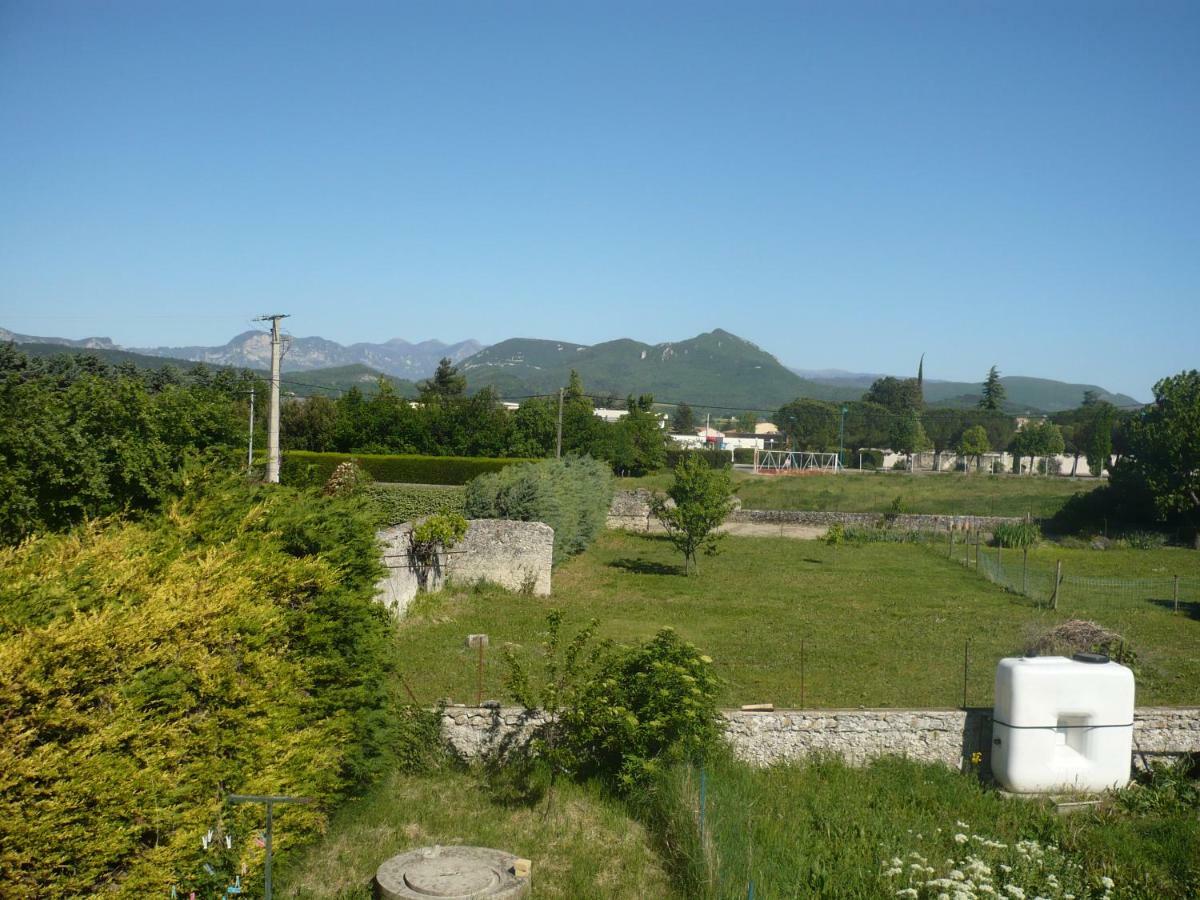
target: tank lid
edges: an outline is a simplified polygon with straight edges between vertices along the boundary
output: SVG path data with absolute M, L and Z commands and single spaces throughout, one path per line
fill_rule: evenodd
M 1077 652 L 1072 655 L 1072 660 L 1077 662 L 1093 664 L 1102 664 L 1110 662 L 1109 656 L 1103 653 L 1081 652 Z

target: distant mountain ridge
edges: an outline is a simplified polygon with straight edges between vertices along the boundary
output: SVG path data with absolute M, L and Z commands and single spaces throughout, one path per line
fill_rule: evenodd
M 382 372 L 389 376 L 403 394 L 412 395 L 414 381 L 431 376 L 441 358 L 448 357 L 459 365 L 472 391 L 491 386 L 507 399 L 554 392 L 567 383 L 571 369 L 578 371 L 589 393 L 624 395 L 650 393 L 660 402 L 686 402 L 698 408 L 771 411 L 799 396 L 835 402 L 859 399 L 879 374 L 831 370 L 790 369 L 760 347 L 721 328 L 682 341 L 648 344 L 627 338 L 590 345 L 533 338 L 514 338 L 486 347 L 473 340 L 450 344 L 434 340 L 413 344 L 398 338 L 382 343 L 358 343 L 347 346 L 319 337 L 291 338 L 282 369 L 297 381 L 310 381 L 335 390 L 357 385 L 369 390 Z M 0 329 L 0 340 L 39 345 L 39 356 L 58 348 L 112 355 L 120 353 L 152 357 L 266 371 L 270 362 L 270 337 L 263 331 L 246 331 L 220 347 L 162 347 L 126 351 L 104 336 L 81 339 L 37 338 Z M 1011 412 L 1055 412 L 1079 406 L 1085 390 L 1094 390 L 1103 399 L 1123 408 L 1141 405 L 1134 398 L 1090 385 L 1019 376 L 1002 377 L 1007 393 L 1006 409 Z M 981 383 L 924 379 L 925 401 L 933 407 L 970 407 L 979 402 Z
M 480 351 L 484 345 L 472 339 L 448 345 L 435 339 L 413 344 L 397 337 L 382 343 L 357 343 L 347 346 L 318 336 L 289 338 L 282 364 L 283 371 L 300 371 L 324 368 L 363 365 L 393 376 L 410 379 L 424 378 L 434 373 L 441 358 L 449 358 L 456 363 Z M 271 350 L 269 332 L 251 330 L 239 334 L 222 347 L 195 346 L 142 348 L 135 351 L 148 355 L 169 357 L 216 364 L 256 368 L 269 367 Z

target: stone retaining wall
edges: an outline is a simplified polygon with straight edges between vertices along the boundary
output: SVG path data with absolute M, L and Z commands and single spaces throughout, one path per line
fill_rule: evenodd
M 410 551 L 411 522 L 395 526 L 376 533 L 389 574 L 376 584 L 376 599 L 401 616 L 419 591 L 438 591 L 449 578 L 464 585 L 486 580 L 512 590 L 529 590 L 540 597 L 551 594 L 551 568 L 553 552 L 553 529 L 544 523 L 485 519 L 470 520 L 468 530 L 463 540 L 448 552 L 443 552 L 432 565 L 424 565 L 414 559 Z
M 770 712 L 725 711 L 725 736 L 739 760 L 761 766 L 798 759 L 817 752 L 838 754 L 854 765 L 883 755 L 899 755 L 960 769 L 976 750 L 983 755 L 982 768 L 990 766 L 991 710 L 987 708 L 912 710 L 903 709 L 781 710 Z M 442 713 L 441 732 L 447 744 L 463 760 L 474 760 L 493 752 L 505 752 L 526 742 L 535 727 L 545 721 L 543 712 L 495 705 L 491 707 L 448 706 Z M 1134 765 L 1200 752 L 1200 708 L 1141 708 L 1135 712 Z
M 884 520 L 882 514 L 794 510 L 755 510 L 736 508 L 727 519 L 727 523 L 742 524 L 796 525 L 826 527 L 835 524 L 847 526 L 876 527 Z M 653 519 L 650 509 L 650 502 L 653 492 L 646 489 L 615 491 L 606 524 L 608 528 L 646 532 L 658 530 L 658 523 Z M 1023 521 L 1019 517 L 900 514 L 893 519 L 891 526 L 901 530 L 974 530 L 991 531 L 997 524 Z
M 826 511 L 782 510 L 754 510 L 740 509 L 731 513 L 727 521 L 737 523 L 784 524 L 820 526 L 827 527 L 834 524 L 847 526 L 876 527 L 884 520 L 883 514 L 874 513 L 850 513 Z M 1019 517 L 935 515 L 930 514 L 899 514 L 892 519 L 890 527 L 900 530 L 916 530 L 959 531 L 972 530 L 990 531 L 1000 524 L 1024 521 Z

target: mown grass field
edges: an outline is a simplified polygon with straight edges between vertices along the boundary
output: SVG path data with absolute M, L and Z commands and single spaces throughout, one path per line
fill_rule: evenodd
M 1005 591 L 939 553 L 936 547 L 890 544 L 830 547 L 819 541 L 728 537 L 719 556 L 701 559 L 701 576 L 683 577 L 677 552 L 661 537 L 606 531 L 591 549 L 556 570 L 552 598 L 525 597 L 490 588 L 447 591 L 418 599 L 398 631 L 409 680 L 422 703 L 450 696 L 456 702 L 474 702 L 476 690 L 476 658 L 463 644 L 467 633 L 488 633 L 492 648 L 485 665 L 484 698 L 504 698 L 499 646 L 511 642 L 536 652 L 549 609 L 564 609 L 569 630 L 598 617 L 601 634 L 624 642 L 644 638 L 668 624 L 713 657 L 723 682 L 723 705 L 772 702 L 781 707 L 953 707 L 962 703 L 964 648 L 969 638 L 968 704 L 989 705 L 996 661 L 1020 651 L 1028 634 L 1070 618 L 1091 618 L 1124 632 L 1144 662 L 1137 689 L 1140 705 L 1200 703 L 1200 620 L 1142 600 L 1120 606 L 1083 599 L 1058 612 L 1033 607 L 1028 599 Z M 1190 562 L 1192 575 L 1200 575 L 1200 553 L 1186 559 L 1187 550 L 1136 551 L 1148 566 Z M 801 638 L 805 645 L 804 697 L 801 693 Z
M 1073 480 L 1065 477 L 967 475 L 948 473 L 914 475 L 888 472 L 801 476 L 762 476 L 735 469 L 733 477 L 737 495 L 747 509 L 783 509 L 858 512 L 886 512 L 898 496 L 905 512 L 927 514 L 1021 516 L 1050 517 L 1075 493 L 1094 489 L 1103 482 L 1093 479 Z M 671 482 L 671 473 L 658 473 L 640 478 L 617 479 L 618 488 L 644 487 L 665 490 Z

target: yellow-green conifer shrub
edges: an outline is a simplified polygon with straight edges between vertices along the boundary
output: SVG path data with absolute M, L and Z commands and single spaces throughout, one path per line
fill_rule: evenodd
M 369 524 L 337 500 L 197 478 L 183 499 L 159 517 L 136 524 L 111 521 L 0 551 L 0 878 L 9 896 L 43 898 L 113 892 L 117 896 L 167 896 L 172 886 L 206 896 L 222 892 L 231 870 L 246 865 L 252 889 L 261 871 L 261 808 L 223 805 L 224 793 L 278 793 L 313 797 L 319 805 L 280 812 L 274 842 L 279 853 L 320 831 L 331 804 L 389 763 L 387 747 L 416 748 L 428 741 L 428 720 L 396 702 L 390 621 L 371 599 L 379 565 Z M 210 828 L 233 834 L 234 848 L 223 858 L 202 849 L 201 838 Z

